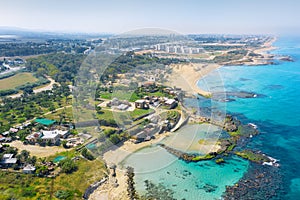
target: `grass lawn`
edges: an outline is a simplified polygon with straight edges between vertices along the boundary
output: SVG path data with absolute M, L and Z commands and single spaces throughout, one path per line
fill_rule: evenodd
M 97 114 L 97 118 L 100 119 L 107 120 L 114 119 L 114 117 L 112 111 L 104 109 L 102 109 L 101 112 L 101 114 Z
M 3 79 L 0 80 L 0 90 L 3 90 L 14 89 L 19 86 L 23 85 L 27 83 L 33 83 L 39 80 L 35 77 L 34 77 L 32 73 L 24 72 L 26 73 L 19 73 L 11 77 Z
M 126 120 L 132 120 L 138 117 L 154 111 L 153 109 L 147 109 L 149 110 L 141 109 L 136 109 L 133 111 L 121 112 L 117 112 L 113 113 L 112 111 L 104 109 L 102 109 L 101 112 L 102 112 L 101 114 L 97 114 L 97 118 L 101 120 L 110 120 L 121 121 L 119 122 Z
M 43 116 L 46 118 L 58 121 L 60 120 L 60 115 L 64 116 L 68 119 L 73 119 L 73 111 L 72 107 L 67 107 L 49 114 Z
M 140 99 L 135 92 L 127 91 L 129 92 L 124 91 L 120 91 L 116 90 L 118 91 L 114 91 L 114 93 L 105 92 L 101 92 L 100 97 L 104 99 L 108 99 L 109 100 L 115 98 L 122 100 L 127 100 L 131 102 L 135 102 L 136 100 Z
M 138 117 L 154 111 L 153 109 L 146 109 L 148 110 L 144 109 L 135 109 L 135 110 L 130 112 L 130 116 L 134 119 Z
M 107 99 L 112 99 L 112 93 L 106 92 L 101 92 L 100 97 L 100 98 Z

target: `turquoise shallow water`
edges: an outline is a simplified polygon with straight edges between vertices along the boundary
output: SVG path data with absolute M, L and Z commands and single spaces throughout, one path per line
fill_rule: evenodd
M 201 112 L 211 115 L 211 110 L 218 110 L 235 115 L 244 123 L 255 123 L 258 127 L 261 133 L 257 136 L 252 138 L 246 147 L 251 149 L 261 151 L 279 160 L 280 165 L 279 172 L 282 177 L 281 183 L 283 187 L 276 199 L 290 199 L 292 200 L 300 198 L 300 159 L 299 155 L 300 151 L 300 94 L 299 90 L 300 82 L 300 38 L 282 37 L 274 44 L 279 48 L 271 53 L 292 56 L 295 62 L 287 62 L 279 61 L 277 65 L 255 66 L 251 67 L 247 66 L 227 66 L 216 70 L 198 82 L 199 87 L 210 91 L 219 92 L 238 92 L 242 91 L 257 94 L 257 98 L 247 98 L 229 97 L 232 101 L 226 102 L 213 101 L 201 98 L 198 100 L 186 100 L 187 104 L 194 106 L 201 105 Z M 136 180 L 138 191 L 142 192 L 144 188 L 143 180 L 147 179 L 157 183 L 162 183 L 167 187 L 174 190 L 176 199 L 188 199 L 192 200 L 203 199 L 218 199 L 225 190 L 225 185 L 232 185 L 242 178 L 244 173 L 251 167 L 248 162 L 234 157 L 230 157 L 226 158 L 227 162 L 224 166 L 217 165 L 212 161 L 208 161 L 197 163 L 186 163 L 177 159 L 159 147 L 152 147 L 142 150 L 139 154 L 134 154 L 125 160 L 125 164 L 135 167 L 137 171 Z M 212 192 L 208 192 L 203 189 L 204 184 L 208 184 L 216 186 L 216 190 Z M 215 134 L 214 130 L 209 130 L 205 132 Z M 203 132 L 195 138 L 200 139 L 202 136 Z M 185 176 L 188 171 L 192 175 Z M 196 137 L 191 134 L 187 137 Z M 157 169 L 152 172 L 151 169 Z
M 222 166 L 218 165 L 213 161 L 205 161 L 197 163 L 187 163 L 178 159 L 158 146 L 144 149 L 126 159 L 125 165 L 133 166 L 135 169 L 136 177 L 135 175 L 136 188 L 142 195 L 144 191 L 144 181 L 149 180 L 155 184 L 161 183 L 166 187 L 174 191 L 174 197 L 177 199 L 196 200 L 219 199 L 219 198 L 225 190 L 226 185 L 232 185 L 241 178 L 248 167 L 248 162 L 235 157 L 226 159 L 227 164 Z M 204 187 L 208 185 L 212 187 L 216 190 L 212 192 L 206 192 Z
M 199 125 L 195 124 L 196 125 L 191 125 L 185 126 L 183 127 L 173 134 L 165 139 L 162 143 L 163 143 L 170 147 L 189 153 L 193 153 L 206 154 L 214 147 L 212 146 L 217 144 L 218 138 L 222 136 L 223 132 L 221 128 L 213 125 L 207 124 L 203 124 Z M 202 139 L 208 139 L 210 140 L 212 145 L 204 146 L 199 144 L 199 140 L 201 140 Z

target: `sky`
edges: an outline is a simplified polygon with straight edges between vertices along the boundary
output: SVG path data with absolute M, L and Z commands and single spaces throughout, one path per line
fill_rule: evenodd
M 30 29 L 50 31 L 73 32 L 106 33 L 121 33 L 142 28 L 158 28 L 176 31 L 179 33 L 213 33 L 236 34 L 260 34 L 300 33 L 300 1 L 296 0 L 0 0 L 1 4 L 0 19 L 0 26 L 25 28 Z

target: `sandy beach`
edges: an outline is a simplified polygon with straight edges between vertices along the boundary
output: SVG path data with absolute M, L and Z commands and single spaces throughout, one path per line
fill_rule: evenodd
M 156 144 L 157 144 L 163 140 L 166 137 L 172 133 L 168 132 L 167 133 L 159 134 L 160 135 L 155 135 L 156 138 L 149 141 L 144 142 L 136 144 L 130 141 L 126 141 L 123 145 L 115 150 L 111 150 L 105 153 L 104 152 L 103 158 L 108 165 L 114 164 L 118 165 L 119 164 L 128 156 L 138 150 L 142 148 Z
M 277 48 L 273 46 L 272 47 L 273 43 L 278 39 L 275 37 L 265 43 L 261 48 L 254 50 L 254 53 L 261 54 L 265 54 L 269 51 L 276 49 Z
M 128 200 L 127 191 L 127 184 L 126 182 L 127 178 L 124 171 L 117 169 L 116 170 L 116 177 L 118 181 L 119 186 L 117 187 L 113 187 L 111 177 L 106 183 L 102 185 L 95 191 L 90 195 L 89 200 Z
M 200 79 L 214 70 L 220 67 L 220 65 L 216 64 L 198 64 L 191 63 L 187 64 L 181 64 L 171 65 L 172 69 L 172 74 L 169 75 L 167 84 L 166 85 L 173 87 L 175 86 L 182 89 L 188 93 L 190 95 L 199 94 L 205 96 L 209 96 L 212 94 L 208 91 L 205 91 L 201 89 L 197 86 L 197 83 Z

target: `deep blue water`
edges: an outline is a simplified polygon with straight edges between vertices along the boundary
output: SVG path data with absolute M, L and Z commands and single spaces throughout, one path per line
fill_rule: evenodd
M 203 79 L 199 81 L 198 85 L 203 88 L 213 91 L 244 91 L 262 95 L 261 97 L 253 98 L 245 98 L 229 97 L 235 100 L 225 103 L 215 102 L 212 103 L 215 107 L 220 108 L 228 113 L 232 113 L 240 117 L 240 119 L 246 123 L 251 122 L 257 124 L 261 133 L 253 138 L 248 145 L 252 149 L 259 150 L 279 160 L 280 160 L 280 172 L 283 178 L 282 183 L 285 186 L 283 190 L 287 194 L 281 197 L 283 199 L 300 199 L 300 130 L 300 86 L 300 38 L 294 38 L 280 37 L 274 45 L 279 48 L 271 52 L 274 54 L 285 55 L 291 55 L 295 62 L 287 62 L 281 61 L 276 65 L 257 66 L 253 67 L 245 66 L 231 66 L 223 67 L 213 72 Z

